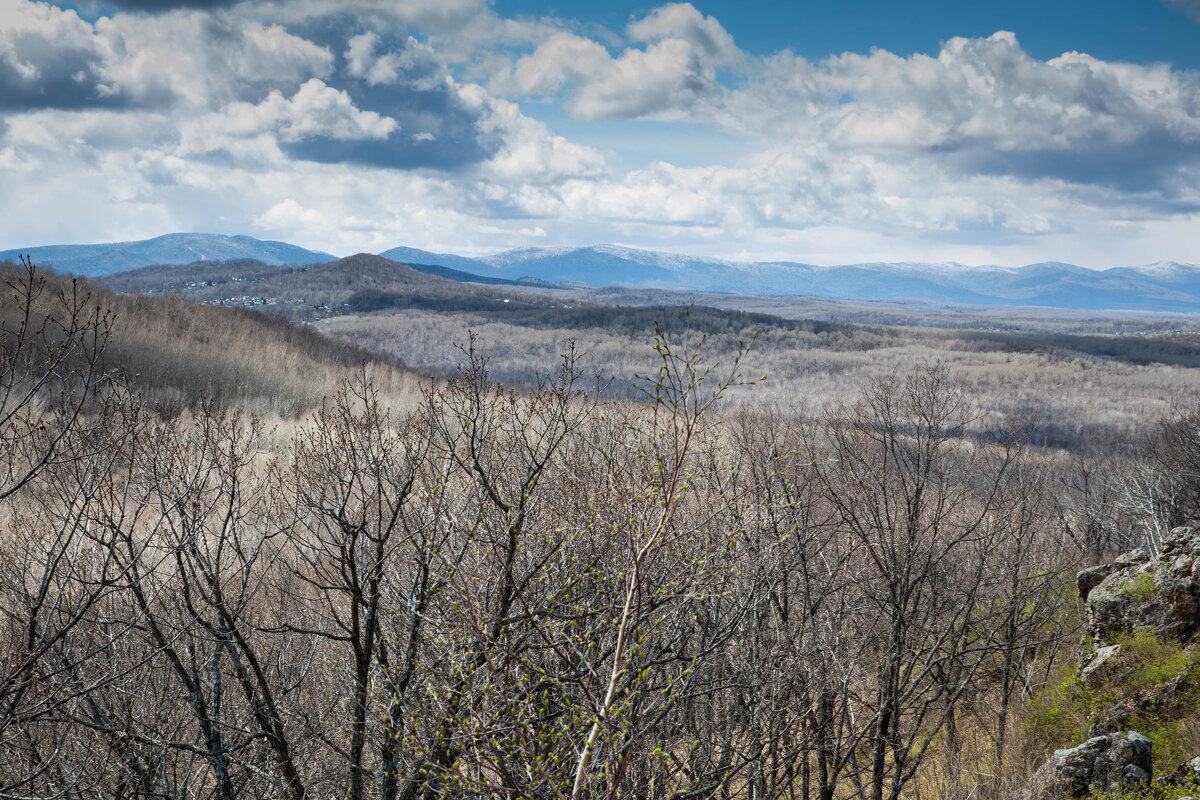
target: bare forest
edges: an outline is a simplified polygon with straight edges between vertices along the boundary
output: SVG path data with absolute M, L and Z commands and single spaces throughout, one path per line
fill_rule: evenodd
M 1005 798 L 1053 748 L 1075 743 L 1079 731 L 1037 713 L 1073 662 L 1080 631 L 1075 571 L 1137 545 L 1154 552 L 1168 530 L 1200 515 L 1197 368 L 1187 341 L 1157 340 L 1142 360 L 1105 355 L 1102 341 L 1063 344 L 832 326 L 737 326 L 686 317 L 619 336 L 411 310 L 329 318 L 318 326 L 341 341 L 247 311 L 197 306 L 176 298 L 117 294 L 19 265 L 4 271 L 0 340 L 0 798 L 653 798 Z M 1200 731 L 1186 727 L 1179 753 L 1198 750 Z

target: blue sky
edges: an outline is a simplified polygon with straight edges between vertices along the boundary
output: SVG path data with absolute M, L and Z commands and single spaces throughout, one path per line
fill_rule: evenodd
M 0 173 L 9 197 L 0 219 L 0 249 L 54 243 L 126 240 L 192 229 L 278 238 L 340 254 L 404 245 L 473 255 L 524 246 L 612 243 L 712 256 L 831 263 L 916 260 L 1016 265 L 1052 259 L 1103 267 L 1171 260 L 1200 262 L 1200 0 L 1057 2 L 853 2 L 544 3 L 521 0 L 107 0 L 74 4 L 0 0 Z
M 956 36 L 985 37 L 1000 29 L 1014 32 L 1029 53 L 1044 60 L 1074 49 L 1108 60 L 1166 61 L 1182 68 L 1200 68 L 1200 28 L 1187 24 L 1187 4 L 1148 0 L 1010 0 L 1001 3 L 976 0 L 845 0 L 838 2 L 768 2 L 759 0 L 721 0 L 695 3 L 704 14 L 715 16 L 743 49 L 762 56 L 786 48 L 812 59 L 846 51 L 865 52 L 876 47 L 903 54 L 935 51 L 943 41 Z M 632 18 L 645 16 L 657 6 L 643 2 L 553 3 L 500 0 L 493 7 L 502 16 L 558 16 L 618 30 Z

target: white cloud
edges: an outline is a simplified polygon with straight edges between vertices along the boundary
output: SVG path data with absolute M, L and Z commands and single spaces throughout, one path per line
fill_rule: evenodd
M 714 254 L 833 261 L 918 258 L 1016 262 L 1056 258 L 1100 265 L 1186 257 L 1200 230 L 1200 77 L 1162 64 L 1121 64 L 1074 52 L 1043 61 L 1025 52 L 1012 34 L 949 40 L 937 53 L 900 56 L 879 50 L 810 61 L 786 52 L 762 59 L 743 54 L 719 21 L 688 4 L 667 4 L 607 35 L 555 20 L 501 20 L 484 0 L 349 3 L 332 17 L 322 2 L 244 3 L 213 13 L 187 9 L 87 21 L 47 3 L 0 0 L 0 88 L 24 86 L 0 119 L 0 181 L 31 200 L 0 221 L 0 240 L 11 246 L 58 241 L 134 238 L 186 228 L 256 233 L 340 253 L 405 244 L 466 253 L 524 244 L 616 241 Z M 713 133 L 706 151 L 690 137 L 699 128 Z M 555 125 L 533 118 L 550 102 Z M 558 102 L 580 122 L 562 122 L 553 104 Z M 56 103 L 37 101 L 39 89 L 58 91 Z
M 1139 65 L 1105 62 L 1076 52 L 1043 62 L 1025 52 L 1011 33 L 1000 32 L 984 39 L 951 38 L 935 57 L 919 54 L 903 58 L 878 49 L 868 54 L 847 53 L 815 63 L 787 53 L 766 60 L 748 85 L 722 96 L 721 104 L 698 108 L 695 114 L 713 124 L 768 140 L 816 140 L 840 150 L 888 159 L 925 158 L 945 169 L 970 174 L 1005 174 L 1031 179 L 1056 178 L 1072 183 L 1117 186 L 1133 191 L 1165 186 L 1164 180 L 1182 164 L 1200 159 L 1200 83 L 1194 73 L 1177 71 L 1164 64 Z
M 350 37 L 345 55 L 349 75 L 367 81 L 369 85 L 393 84 L 422 64 L 437 63 L 437 57 L 429 46 L 418 42 L 414 37 L 408 36 L 404 49 L 377 52 L 381 38 L 373 31 Z M 423 88 L 430 87 L 442 77 L 435 73 L 424 78 Z
M 333 88 L 314 77 L 302 85 L 290 99 L 278 91 L 272 91 L 261 103 L 232 102 L 219 111 L 183 123 L 180 153 L 187 155 L 222 151 L 249 163 L 260 162 L 281 163 L 284 159 L 277 143 L 293 143 L 311 139 L 358 140 L 385 139 L 399 127 L 395 120 L 356 107 L 347 93 Z
M 590 120 L 640 117 L 674 113 L 692 107 L 700 98 L 721 93 L 722 88 L 717 79 L 718 70 L 742 59 L 732 38 L 714 17 L 705 17 L 688 3 L 667 5 L 628 26 L 630 39 L 646 44 L 645 48 L 630 47 L 614 58 L 603 45 L 571 33 L 559 32 L 541 44 L 532 54 L 521 57 L 509 71 L 496 75 L 490 86 L 501 92 L 511 92 L 521 96 L 551 95 L 567 89 L 571 92 L 570 109 L 578 117 Z
M 339 139 L 384 139 L 399 127 L 396 121 L 372 111 L 357 109 L 346 92 L 337 90 L 314 78 L 306 82 L 289 101 L 277 92 L 272 92 L 264 102 L 250 109 L 252 116 L 264 117 L 273 125 L 277 126 L 284 141 L 296 141 L 307 138 L 324 137 Z
M 714 16 L 705 16 L 690 3 L 673 3 L 658 8 L 645 18 L 630 23 L 626 30 L 632 40 L 653 44 L 669 39 L 679 39 L 687 42 L 706 57 L 712 64 L 721 65 L 736 63 L 742 57 L 732 37 Z
M 607 175 L 609 170 L 602 154 L 592 148 L 573 143 L 563 137 L 553 135 L 544 124 L 522 114 L 517 104 L 491 97 L 483 88 L 472 84 L 462 88 L 460 93 L 466 102 L 482 111 L 479 127 L 484 136 L 495 137 L 502 141 L 497 153 L 481 165 L 478 171 L 492 180 L 505 183 L 546 184 L 573 178 L 592 178 Z
M 125 55 L 123 41 L 106 35 L 103 26 L 94 26 L 83 20 L 74 12 L 45 3 L 22 0 L 0 0 L 0 108 L 47 107 L 73 108 L 129 106 L 163 98 L 166 87 L 160 75 L 143 82 L 131 82 L 116 68 Z
M 253 219 L 254 225 L 259 228 L 269 230 L 281 230 L 291 232 L 307 228 L 320 228 L 325 222 L 325 215 L 320 211 L 305 209 L 295 198 L 287 198 Z
M 326 77 L 332 72 L 334 59 L 329 49 L 302 37 L 291 34 L 278 25 L 263 26 L 255 21 L 240 26 L 240 41 L 231 41 L 228 51 L 222 53 L 237 80 L 253 80 L 266 77 L 275 82 L 298 83 L 310 76 Z

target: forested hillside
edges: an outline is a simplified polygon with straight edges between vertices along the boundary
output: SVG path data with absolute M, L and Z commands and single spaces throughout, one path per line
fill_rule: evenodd
M 1075 573 L 1138 545 L 1157 555 L 1169 529 L 1199 516 L 1195 400 L 1141 426 L 1110 426 L 1104 447 L 1047 448 L 1024 413 L 981 412 L 977 394 L 950 366 L 932 362 L 862 380 L 856 393 L 801 416 L 802 401 L 755 404 L 754 331 L 719 357 L 701 330 L 729 317 L 668 320 L 637 343 L 651 365 L 617 398 L 570 343 L 520 388 L 495 381 L 486 340 L 466 336 L 455 368 L 427 380 L 275 318 L 155 296 L 121 296 L 27 269 L 5 273 L 0 372 L 0 797 L 347 798 L 1003 798 L 1023 786 L 1052 748 L 1079 744 L 1076 727 L 1038 714 L 1071 673 L 1082 629 Z M 1177 725 L 1163 770 L 1200 752 L 1200 730 Z
M 10 327 L 19 323 L 13 316 L 18 299 L 25 298 L 30 318 L 21 322 L 28 330 L 63 337 L 61 315 L 82 315 L 84 302 L 90 309 L 101 309 L 103 324 L 96 324 L 95 373 L 120 381 L 122 386 L 168 414 L 194 409 L 205 399 L 266 415 L 294 416 L 319 404 L 322 396 L 331 392 L 340 380 L 365 361 L 399 376 L 404 372 L 401 362 L 347 343 L 335 341 L 282 319 L 239 308 L 210 307 L 165 296 L 113 293 L 93 285 L 44 272 L 32 275 L 22 266 L 0 263 L 0 278 L 6 287 L 5 320 Z

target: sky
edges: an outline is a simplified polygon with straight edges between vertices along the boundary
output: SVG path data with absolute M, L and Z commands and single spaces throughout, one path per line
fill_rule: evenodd
M 523 247 L 611 243 L 713 257 L 831 264 L 873 261 L 921 261 L 1011 265 L 1059 260 L 1099 268 L 1164 261 L 1200 262 L 1200 0 L 1008 0 L 879 0 L 665 3 L 492 0 L 84 0 L 75 4 L 0 0 L 0 248 L 132 240 L 183 231 L 252 235 L 343 255 L 406 246 L 472 256 Z

